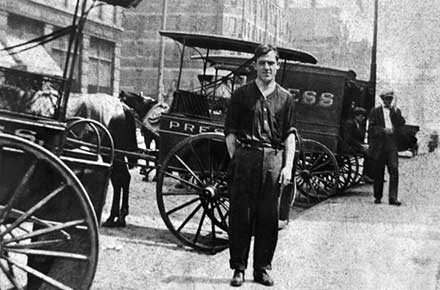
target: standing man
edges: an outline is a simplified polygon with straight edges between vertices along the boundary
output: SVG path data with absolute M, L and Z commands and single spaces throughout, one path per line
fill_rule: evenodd
M 384 173 L 385 165 L 387 166 L 389 174 L 389 204 L 399 206 L 402 204 L 398 199 L 398 148 L 396 140 L 397 132 L 405 123 L 405 119 L 403 118 L 399 109 L 391 105 L 393 100 L 394 94 L 392 90 L 381 94 L 380 96 L 383 102 L 383 106 L 375 108 L 370 111 L 368 132 L 370 148 L 370 155 L 374 160 L 374 204 L 380 204 L 383 193 Z
M 241 286 L 244 281 L 244 272 L 247 267 L 247 263 L 252 233 L 255 235 L 253 263 L 253 276 L 255 282 L 271 287 L 275 283 L 266 271 L 271 269 L 271 264 L 278 239 L 278 201 L 280 185 L 287 185 L 292 177 L 292 169 L 295 151 L 294 100 L 290 93 L 275 82 L 275 78 L 279 65 L 279 58 L 277 49 L 270 45 L 261 45 L 256 48 L 254 57 L 257 79 L 239 88 L 233 93 L 225 122 L 225 133 L 227 146 L 233 168 L 233 179 L 231 183 L 230 216 L 229 224 L 230 266 L 234 271 L 233 277 L 231 281 L 231 286 Z

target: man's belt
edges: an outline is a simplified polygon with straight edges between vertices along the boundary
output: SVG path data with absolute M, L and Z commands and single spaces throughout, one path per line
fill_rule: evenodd
M 272 148 L 273 149 L 282 150 L 284 147 L 280 144 L 274 144 L 261 142 L 255 141 L 251 141 L 245 140 L 247 141 L 239 141 L 238 146 L 243 148 L 256 149 Z

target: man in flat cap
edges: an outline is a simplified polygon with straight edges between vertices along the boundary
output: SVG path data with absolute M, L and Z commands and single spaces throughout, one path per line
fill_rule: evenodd
M 380 94 L 383 102 L 382 106 L 372 109 L 369 116 L 368 136 L 369 142 L 369 152 L 374 161 L 374 203 L 380 204 L 383 194 L 384 171 L 387 165 L 389 176 L 389 204 L 399 206 L 402 204 L 398 199 L 398 150 L 395 133 L 405 124 L 405 119 L 403 118 L 399 109 L 392 105 L 394 95 L 394 91 L 387 91 Z

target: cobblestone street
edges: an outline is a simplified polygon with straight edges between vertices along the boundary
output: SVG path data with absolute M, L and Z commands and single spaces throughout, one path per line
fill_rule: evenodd
M 440 167 L 440 156 L 435 154 L 400 159 L 400 180 L 399 197 L 403 202 L 402 207 L 393 207 L 385 203 L 373 205 L 372 186 L 361 186 L 344 195 L 323 202 L 307 210 L 294 209 L 289 227 L 281 232 L 274 261 L 272 274 L 275 280 L 275 289 L 372 289 L 396 290 L 411 289 L 440 289 L 440 210 L 440 197 L 437 186 Z M 227 250 L 215 255 L 205 255 L 181 247 L 162 222 L 155 203 L 155 183 L 144 183 L 134 168 L 132 175 L 131 213 L 128 219 L 128 227 L 123 229 L 101 229 L 100 259 L 93 289 L 230 289 L 229 280 L 232 273 L 228 267 L 229 254 Z M 248 271 L 243 289 L 263 289 L 264 287 L 252 282 L 252 272 Z M 106 209 L 112 194 L 108 195 Z M 385 193 L 383 201 L 388 200 Z

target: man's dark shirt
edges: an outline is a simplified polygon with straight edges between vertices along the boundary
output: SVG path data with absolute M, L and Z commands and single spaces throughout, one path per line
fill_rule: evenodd
M 229 108 L 227 112 L 225 123 L 225 136 L 233 133 L 241 142 L 248 143 L 258 143 L 271 145 L 275 147 L 281 147 L 284 141 L 290 133 L 294 132 L 295 118 L 294 114 L 295 104 L 294 99 L 289 92 L 277 84 L 274 92 L 267 96 L 266 100 L 256 85 L 255 80 L 237 89 L 232 96 Z

